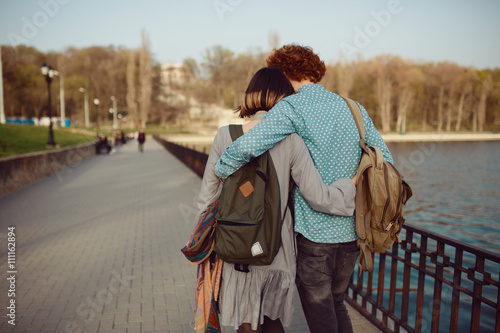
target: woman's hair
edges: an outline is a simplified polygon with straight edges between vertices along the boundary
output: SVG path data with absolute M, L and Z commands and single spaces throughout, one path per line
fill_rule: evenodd
M 252 78 L 246 90 L 242 105 L 235 109 L 235 112 L 239 112 L 239 116 L 242 118 L 253 116 L 257 111 L 268 111 L 281 99 L 294 93 L 293 87 L 292 86 L 285 75 L 277 68 L 261 68 Z
M 288 44 L 274 51 L 267 59 L 267 67 L 278 67 L 290 80 L 300 81 L 304 79 L 308 79 L 313 83 L 318 83 L 324 75 L 326 71 L 326 67 L 323 61 L 313 52 L 312 48 L 301 46 L 294 44 Z

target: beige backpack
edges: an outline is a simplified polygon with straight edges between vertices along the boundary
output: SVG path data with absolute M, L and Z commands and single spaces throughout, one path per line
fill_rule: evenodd
M 373 271 L 373 253 L 383 253 L 392 247 L 395 241 L 401 242 L 399 234 L 405 221 L 403 214 L 403 206 L 412 195 L 412 190 L 394 166 L 390 163 L 383 160 L 383 155 L 379 148 L 369 146 L 365 140 L 365 135 L 362 113 L 357 103 L 344 97 L 352 113 L 360 134 L 360 145 L 362 149 L 362 155 L 357 171 L 357 191 L 355 201 L 356 231 L 359 238 L 358 243 L 360 249 L 359 266 L 364 271 Z

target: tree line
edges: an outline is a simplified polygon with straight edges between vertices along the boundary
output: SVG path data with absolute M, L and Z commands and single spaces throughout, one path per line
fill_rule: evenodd
M 84 89 L 88 96 L 90 119 L 94 122 L 98 114 L 100 120 L 110 119 L 109 109 L 113 107 L 111 97 L 116 99 L 118 112 L 127 119 L 131 127 L 157 120 L 157 114 L 150 111 L 165 108 L 161 99 L 161 68 L 152 58 L 148 36 L 143 31 L 141 46 L 136 49 L 129 49 L 111 46 L 105 47 L 98 46 L 79 49 L 70 47 L 63 51 L 43 53 L 33 47 L 23 45 L 17 46 L 1 46 L 4 87 L 4 103 L 6 116 L 31 118 L 46 116 L 48 112 L 47 87 L 45 80 L 40 71 L 40 66 L 45 63 L 57 70 L 64 79 L 65 113 L 67 118 L 80 125 L 84 125 Z M 60 114 L 59 103 L 60 81 L 57 76 L 52 79 L 51 89 L 53 114 Z M 93 106 L 93 101 L 96 97 L 100 101 L 97 111 Z
M 2 46 L 5 112 L 7 116 L 39 117 L 47 114 L 47 88 L 39 69 L 42 63 L 47 63 L 57 69 L 64 77 L 66 116 L 83 125 L 83 95 L 78 88 L 83 88 L 88 91 L 91 106 L 93 97 L 101 99 L 100 118 L 110 117 L 107 111 L 112 106 L 111 95 L 117 99 L 118 111 L 125 116 L 131 126 L 150 123 L 167 124 L 188 113 L 191 101 L 206 105 L 209 113 L 210 106 L 215 104 L 230 109 L 238 106 L 250 79 L 259 68 L 264 67 L 269 52 L 256 49 L 237 54 L 226 48 L 216 45 L 203 51 L 199 63 L 193 58 L 185 58 L 181 68 L 183 80 L 165 82 L 162 78 L 162 66 L 153 59 L 147 34 L 143 32 L 141 46 L 136 49 L 128 49 L 112 46 L 104 47 L 98 46 L 79 49 L 71 47 L 61 52 L 43 53 L 30 46 Z M 368 111 L 375 123 L 383 132 L 430 131 L 474 131 L 497 130 L 500 124 L 500 69 L 479 69 L 460 65 L 450 62 L 417 62 L 390 55 L 382 55 L 369 59 L 340 57 L 340 61 L 328 63 L 326 75 L 320 83 L 327 89 L 360 102 Z M 56 77 L 53 82 L 52 95 L 58 97 L 59 81 Z M 183 96 L 184 103 L 175 102 L 168 95 Z M 53 97 L 53 110 L 58 110 L 58 99 Z M 95 121 L 96 113 L 91 112 L 91 118 Z
M 350 59 L 341 56 L 339 61 L 327 64 L 327 70 L 325 76 L 320 83 L 327 89 L 360 102 L 368 111 L 375 123 L 383 132 L 430 131 L 475 131 L 498 130 L 500 123 L 500 68 L 479 70 L 451 62 L 416 62 L 392 55 L 381 55 L 370 59 Z M 269 52 L 250 52 L 236 55 L 228 49 L 216 46 L 204 52 L 202 63 L 198 66 L 194 59 L 185 59 L 184 66 L 194 78 L 186 88 L 193 93 L 203 94 L 205 99 L 223 104 L 227 107 L 237 106 L 251 77 L 259 68 L 264 66 Z M 207 95 L 207 89 L 212 90 Z

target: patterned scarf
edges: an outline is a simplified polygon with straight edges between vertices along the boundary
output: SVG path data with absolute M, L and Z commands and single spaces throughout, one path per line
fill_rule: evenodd
M 194 329 L 199 333 L 221 333 L 218 315 L 218 298 L 223 262 L 213 251 L 214 245 L 215 216 L 217 211 L 218 201 L 215 201 L 201 214 L 197 224 L 190 238 L 185 247 L 181 250 L 189 262 L 198 265 L 197 274 L 197 280 L 195 292 L 195 310 Z

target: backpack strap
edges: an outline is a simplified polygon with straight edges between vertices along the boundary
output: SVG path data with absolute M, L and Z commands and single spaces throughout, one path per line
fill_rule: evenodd
M 362 149 L 367 153 L 368 145 L 365 139 L 365 132 L 363 119 L 361 110 L 358 104 L 354 101 L 350 99 L 343 97 L 342 97 L 348 105 L 349 108 L 352 114 L 359 132 L 360 137 L 360 141 L 359 143 Z
M 357 171 L 358 183 L 356 187 L 357 191 L 355 199 L 356 213 L 355 211 L 356 228 L 356 232 L 359 238 L 357 243 L 360 250 L 360 255 L 358 260 L 359 270 L 359 276 L 361 276 L 361 272 L 364 271 L 371 270 L 373 266 L 372 251 L 367 245 L 366 240 L 370 225 L 369 226 L 371 215 L 367 210 L 365 198 L 370 194 L 366 183 L 363 179 L 362 175 L 371 164 L 370 161 L 373 157 L 373 152 L 371 155 L 365 137 L 364 123 L 361 110 L 358 104 L 354 101 L 348 98 L 342 97 L 347 104 L 351 112 L 359 132 L 360 138 L 359 145 L 366 154 L 364 159 L 361 158 Z
M 232 124 L 230 124 L 229 127 L 229 131 L 233 142 L 237 140 L 238 138 L 244 134 L 242 127 L 242 125 Z
M 372 271 L 373 269 L 373 253 L 370 248 L 369 248 L 365 242 L 358 242 L 358 245 L 360 249 L 360 253 L 358 262 L 359 270 L 359 276 L 357 277 L 361 276 L 362 271 Z

